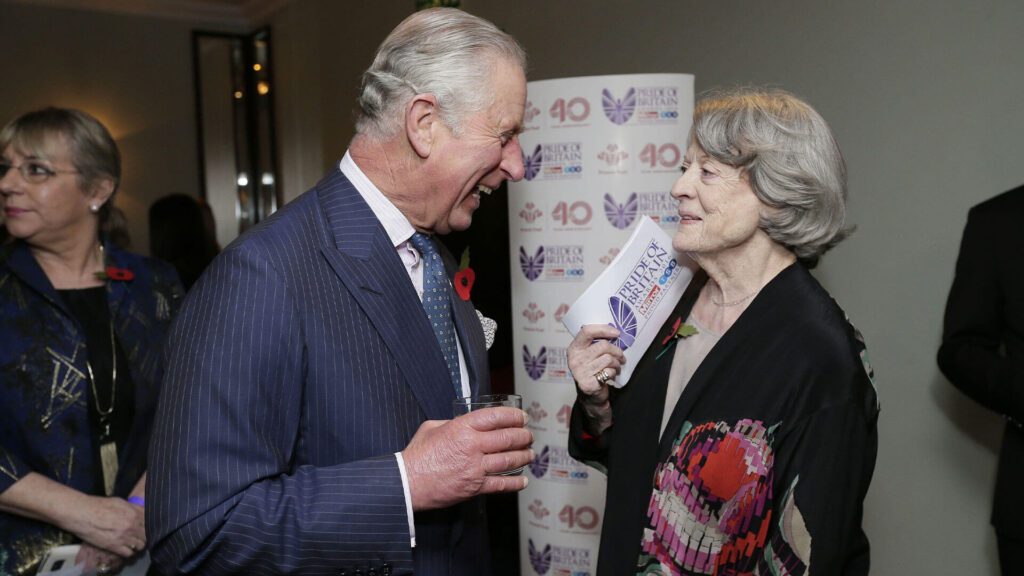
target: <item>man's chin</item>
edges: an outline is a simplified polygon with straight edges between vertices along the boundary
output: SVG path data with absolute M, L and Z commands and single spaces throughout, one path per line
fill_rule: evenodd
M 467 230 L 472 225 L 472 213 L 462 213 L 464 214 L 453 215 L 447 222 L 447 231 L 439 231 L 440 233 L 445 234 L 452 232 L 459 232 Z

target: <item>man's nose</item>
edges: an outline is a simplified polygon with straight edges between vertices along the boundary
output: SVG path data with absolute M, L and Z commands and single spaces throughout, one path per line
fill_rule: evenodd
M 520 181 L 524 177 L 525 171 L 524 167 L 521 147 L 517 135 L 503 148 L 503 157 L 501 167 L 503 171 L 508 175 L 508 179 L 514 182 Z

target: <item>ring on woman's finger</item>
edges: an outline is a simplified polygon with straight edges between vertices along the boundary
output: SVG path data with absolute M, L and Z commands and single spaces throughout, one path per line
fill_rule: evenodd
M 603 369 L 598 372 L 594 374 L 595 377 L 598 383 L 602 385 L 606 385 L 611 378 L 605 369 Z
M 112 573 L 111 568 L 108 564 L 102 562 L 97 564 L 96 571 L 97 575 L 108 575 Z

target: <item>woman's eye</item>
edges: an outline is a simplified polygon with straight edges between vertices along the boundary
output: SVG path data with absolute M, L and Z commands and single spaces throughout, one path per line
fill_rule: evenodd
M 28 162 L 27 165 L 27 170 L 29 174 L 34 175 L 51 175 L 54 173 L 45 166 L 41 164 L 34 162 Z
M 684 173 L 688 170 L 689 166 L 686 164 L 684 164 L 680 166 L 680 172 Z

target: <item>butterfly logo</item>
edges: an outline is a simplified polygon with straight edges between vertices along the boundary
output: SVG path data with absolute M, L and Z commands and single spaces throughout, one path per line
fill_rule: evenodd
M 602 91 L 602 102 L 604 111 L 606 115 L 614 124 L 621 125 L 627 122 L 632 116 L 636 106 L 636 89 L 631 87 L 626 94 L 621 100 L 616 100 L 607 88 Z
M 534 544 L 532 539 L 529 539 L 529 554 L 532 567 L 537 574 L 543 576 L 549 569 L 551 565 L 552 555 L 551 544 L 547 544 L 543 550 L 538 550 Z
M 538 144 L 531 155 L 523 154 L 524 177 L 527 181 L 531 181 L 536 177 L 540 170 L 542 165 L 542 148 L 540 144 Z
M 531 355 L 528 347 L 523 345 L 523 357 L 524 367 L 531 379 L 538 380 L 544 374 L 546 367 L 546 347 L 541 347 L 536 356 Z
M 533 256 L 529 256 L 521 245 L 520 250 L 520 263 L 522 271 L 528 280 L 533 281 L 537 279 L 543 271 L 545 259 L 543 246 L 539 246 L 536 252 Z
M 625 203 L 621 204 L 616 203 L 614 199 L 611 195 L 606 193 L 604 197 L 604 208 L 607 219 L 612 225 L 621 230 L 627 228 L 635 220 L 638 210 L 638 197 L 636 192 L 630 194 Z
M 532 473 L 535 478 L 542 478 L 548 470 L 550 462 L 550 446 L 545 446 L 543 450 L 529 466 Z
M 614 327 L 620 331 L 619 337 L 613 341 L 620 349 L 625 350 L 629 348 L 635 341 L 638 325 L 635 315 L 626 302 L 619 298 L 612 296 L 608 301 L 613 320 L 609 325 Z

